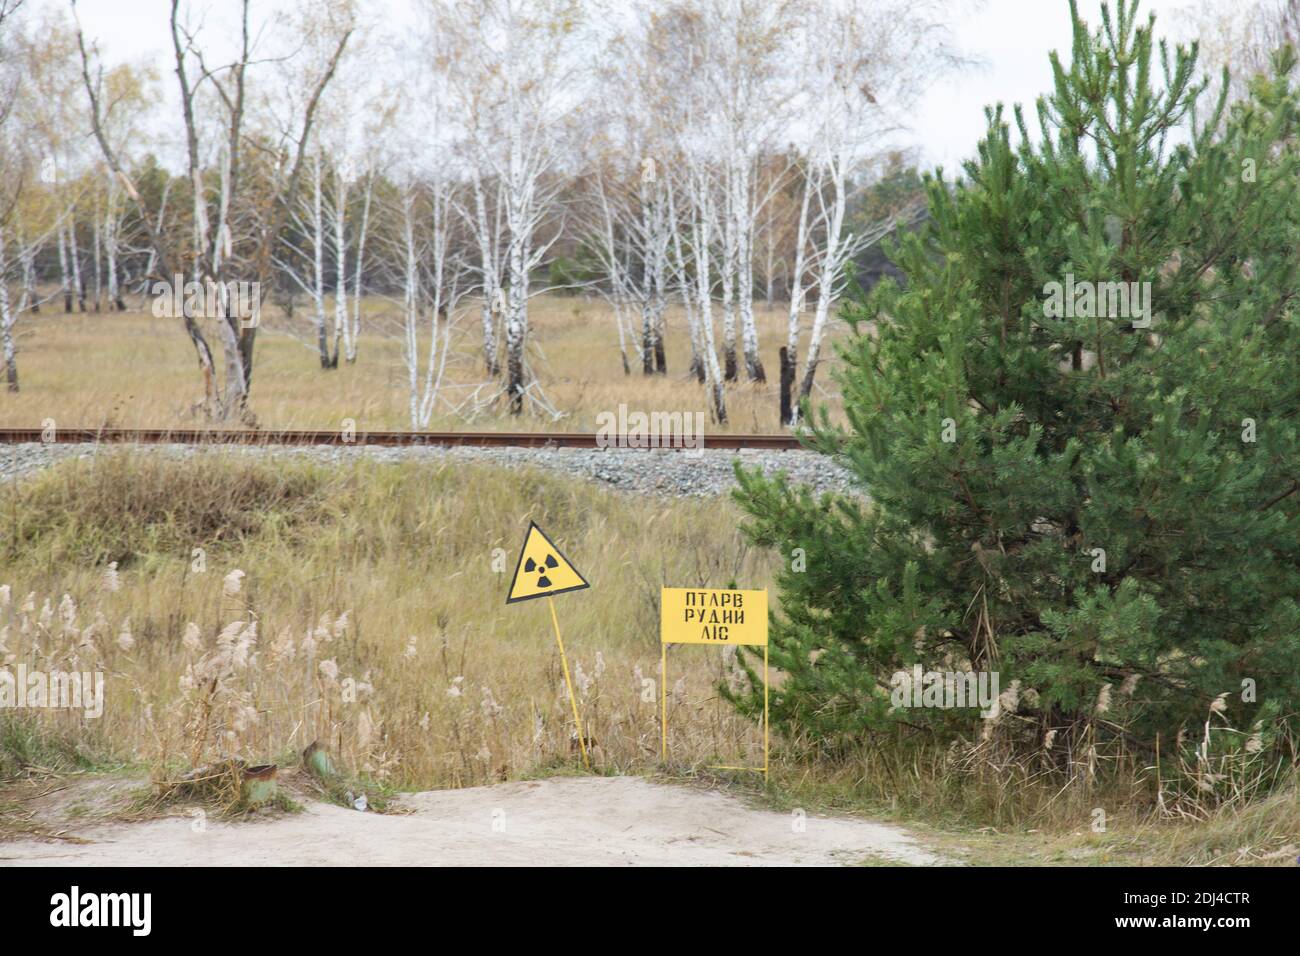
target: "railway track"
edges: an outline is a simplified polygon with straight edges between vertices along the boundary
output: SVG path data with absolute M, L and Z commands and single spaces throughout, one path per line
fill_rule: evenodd
M 288 430 L 72 428 L 0 428 L 0 444 L 44 443 L 65 444 L 129 443 L 151 444 L 290 446 L 337 446 L 360 445 L 395 447 L 441 446 L 445 447 L 598 448 L 597 433 L 569 432 L 444 432 Z M 735 450 L 747 449 L 773 451 L 801 449 L 799 438 L 787 435 L 716 434 L 703 436 L 704 449 Z M 618 436 L 613 444 L 619 448 L 638 447 L 628 444 L 624 436 Z M 671 442 L 662 442 L 655 447 L 674 447 Z

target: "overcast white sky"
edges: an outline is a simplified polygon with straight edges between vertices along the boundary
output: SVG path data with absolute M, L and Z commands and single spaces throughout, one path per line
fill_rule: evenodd
M 913 124 L 914 137 L 928 165 L 943 165 L 950 174 L 957 174 L 961 160 L 971 156 L 985 128 L 983 107 L 1001 101 L 1009 108 L 1017 101 L 1027 106 L 1052 87 L 1048 52 L 1056 48 L 1068 63 L 1071 38 L 1068 0 L 988 0 L 983 11 L 962 16 L 952 28 L 965 54 L 983 59 L 984 67 L 937 84 L 922 101 Z M 1183 35 L 1188 0 L 1144 0 L 1140 8 L 1144 20 L 1148 13 L 1156 13 L 1157 33 L 1171 38 Z M 1092 25 L 1100 25 L 1100 0 L 1079 0 L 1080 14 Z
M 1067 54 L 1070 41 L 1068 0 L 987 0 L 982 10 L 972 13 L 960 8 L 951 27 L 963 52 L 984 62 L 982 67 L 936 84 L 923 99 L 912 120 L 911 140 L 918 146 L 925 165 L 943 165 L 954 175 L 961 160 L 973 154 L 976 142 L 984 130 L 983 107 L 994 102 L 1031 104 L 1038 95 L 1050 89 L 1051 79 L 1047 53 L 1054 48 Z M 167 0 L 78 0 L 78 10 L 88 36 L 97 38 L 108 61 L 154 57 L 164 78 L 168 67 Z M 1188 0 L 1144 0 L 1141 11 L 1156 13 L 1158 32 L 1168 36 L 1183 35 Z M 384 7 L 384 24 L 416 20 L 413 4 L 404 0 L 366 0 L 367 8 Z M 210 7 L 212 26 L 222 17 L 223 0 L 193 0 L 196 11 Z M 1080 0 L 1080 10 L 1090 23 L 1099 24 L 1100 0 Z M 276 9 L 277 0 L 262 0 L 262 9 Z M 234 5 L 225 0 L 226 10 Z

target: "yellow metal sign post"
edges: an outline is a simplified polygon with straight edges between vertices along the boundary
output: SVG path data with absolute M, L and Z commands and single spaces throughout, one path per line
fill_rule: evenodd
M 768 595 L 766 590 L 715 589 L 710 588 L 661 588 L 661 757 L 667 762 L 667 649 L 670 644 L 698 644 L 720 646 L 763 646 L 764 718 L 764 762 L 761 768 L 723 766 L 716 769 L 757 771 L 767 775 L 769 767 Z
M 590 588 L 589 583 L 536 524 L 530 523 L 506 603 L 515 603 L 542 597 L 547 598 L 573 714 L 582 759 L 585 767 L 590 767 L 583 730 L 552 595 Z

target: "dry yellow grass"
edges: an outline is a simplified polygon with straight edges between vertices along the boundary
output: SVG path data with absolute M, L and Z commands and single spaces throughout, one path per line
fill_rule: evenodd
M 217 450 L 180 462 L 122 452 L 63 466 L 6 490 L 0 544 L 8 596 L 0 598 L 0 663 L 52 671 L 104 671 L 108 704 L 97 722 L 76 713 L 41 712 L 41 732 L 150 764 L 165 775 L 227 755 L 258 763 L 285 759 L 319 738 L 347 768 L 404 787 L 464 786 L 578 764 L 569 706 L 545 600 L 505 606 L 504 597 L 528 520 L 535 519 L 589 578 L 592 589 L 555 598 L 596 769 L 609 773 L 659 765 L 657 596 L 662 584 L 767 585 L 769 556 L 749 550 L 735 529 L 735 511 L 727 501 L 666 503 L 626 498 L 550 475 L 459 466 L 261 460 Z M 715 684 L 729 673 L 721 653 L 685 647 L 672 660 L 670 734 L 674 765 L 762 760 L 761 732 L 716 697 Z M 193 571 L 194 548 L 205 549 L 206 570 Z M 236 591 L 225 579 L 234 570 L 245 572 Z
M 205 424 L 192 410 L 203 395 L 194 352 L 177 319 L 156 318 L 149 312 L 65 314 L 47 309 L 42 315 L 24 316 L 20 323 L 19 394 L 0 394 L 0 427 L 38 427 L 47 418 L 65 427 L 196 427 Z M 599 412 L 616 411 L 620 403 L 646 411 L 707 411 L 705 391 L 688 373 L 689 343 L 681 309 L 668 310 L 667 376 L 624 375 L 617 347 L 617 334 L 609 306 L 595 298 L 544 296 L 531 303 L 529 364 L 550 404 L 564 415 L 558 422 L 536 413 L 510 417 L 501 401 L 473 416 L 453 411 L 485 380 L 475 305 L 457 320 L 443 393 L 430 429 L 595 431 Z M 324 373 L 320 368 L 305 314 L 291 324 L 268 309 L 258 340 L 250 407 L 261 427 L 338 429 L 350 418 L 360 431 L 410 428 L 407 382 L 400 339 L 391 333 L 396 318 L 391 305 L 377 298 L 367 302 L 368 319 L 355 364 Z M 728 387 L 729 432 L 780 433 L 778 409 L 778 350 L 785 337 L 785 308 L 759 306 L 757 312 L 768 382 L 762 385 L 739 382 Z M 828 344 L 819 376 L 819 399 L 838 407 L 828 370 L 835 359 Z
M 769 586 L 775 557 L 749 548 L 735 529 L 738 512 L 728 500 L 649 502 L 538 472 L 357 460 L 340 466 L 309 458 L 210 450 L 180 461 L 118 449 L 5 486 L 0 499 L 0 652 L 3 667 L 103 671 L 108 687 L 102 719 L 54 710 L 0 711 L 0 782 L 39 767 L 55 771 L 122 761 L 149 765 L 161 782 L 224 756 L 289 765 L 312 740 L 323 741 L 345 771 L 368 778 L 365 789 L 463 786 L 579 768 L 572 722 L 545 601 L 505 606 L 507 582 L 528 520 L 542 524 L 594 586 L 556 599 L 596 773 L 648 772 L 659 768 L 657 595 L 662 584 Z M 828 757 L 813 743 L 775 738 L 772 781 L 737 779 L 779 806 L 866 812 L 938 823 L 928 840 L 977 864 L 1288 864 L 1300 845 L 1295 789 L 1283 787 L 1265 800 L 1220 810 L 1199 823 L 1151 814 L 1140 768 L 1132 767 L 1091 787 L 963 764 L 959 754 L 878 739 L 859 753 Z M 670 655 L 670 771 L 693 772 L 716 762 L 758 764 L 762 755 L 762 731 L 718 699 L 717 685 L 744 677 L 716 650 L 683 647 Z M 31 832 L 21 806 L 0 801 L 0 832 Z M 1097 806 L 1107 813 L 1106 833 L 1091 832 Z M 196 572 L 193 549 L 203 548 L 206 565 Z

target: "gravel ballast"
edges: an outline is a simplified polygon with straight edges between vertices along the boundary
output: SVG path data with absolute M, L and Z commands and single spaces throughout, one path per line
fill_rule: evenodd
M 536 467 L 578 477 L 626 493 L 664 497 L 712 497 L 730 492 L 736 485 L 732 463 L 738 458 L 745 468 L 758 467 L 768 473 L 785 470 L 795 484 L 809 484 L 816 493 L 852 491 L 850 473 L 826 456 L 803 450 L 704 450 L 697 452 L 665 449 L 519 448 L 338 446 L 282 447 L 217 446 L 232 454 L 310 456 L 329 462 L 361 457 L 380 462 L 415 461 L 431 462 L 462 461 L 513 468 Z M 133 454 L 157 454 L 180 458 L 197 452 L 198 446 L 169 444 L 154 445 L 25 443 L 5 446 L 0 452 L 0 480 L 12 480 L 68 458 L 88 458 L 100 452 L 129 448 Z

